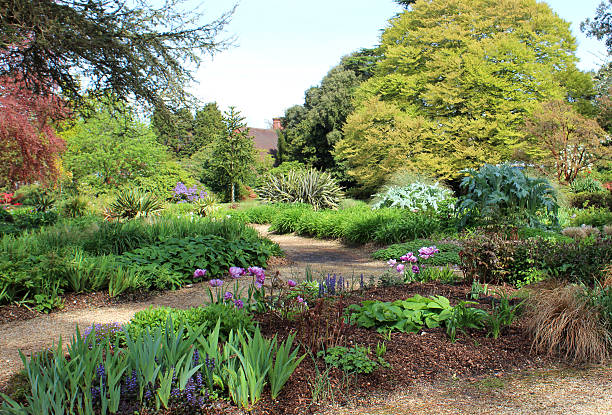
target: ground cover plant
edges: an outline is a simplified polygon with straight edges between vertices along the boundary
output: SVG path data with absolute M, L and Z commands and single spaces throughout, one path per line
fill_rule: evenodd
M 230 265 L 264 265 L 270 256 L 282 254 L 277 246 L 268 240 L 260 238 L 256 231 L 238 222 L 230 220 L 215 221 L 204 218 L 186 218 L 162 217 L 151 220 L 144 218 L 121 222 L 105 222 L 96 217 L 86 217 L 75 220 L 63 221 L 56 225 L 17 235 L 7 235 L 0 239 L 0 303 L 18 302 L 43 307 L 48 311 L 48 304 L 59 304 L 61 295 L 67 292 L 88 292 L 108 288 L 112 297 L 130 291 L 146 291 L 150 289 L 174 289 L 196 279 L 193 274 L 193 268 L 209 268 L 206 278 L 213 278 L 222 275 Z

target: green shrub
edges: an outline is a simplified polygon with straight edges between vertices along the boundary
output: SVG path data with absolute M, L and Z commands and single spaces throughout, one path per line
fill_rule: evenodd
M 601 227 L 612 224 L 612 212 L 608 210 L 604 209 L 595 209 L 590 209 L 580 210 L 573 215 L 570 219 L 571 226 L 575 226 L 588 225 L 596 227 Z
M 150 216 L 156 214 L 163 209 L 163 204 L 153 193 L 149 193 L 136 188 L 132 188 L 121 192 L 111 204 L 109 208 L 109 216 L 114 218 L 123 219 L 131 219 L 144 216 Z
M 412 252 L 416 253 L 422 247 L 435 245 L 440 251 L 437 255 L 425 260 L 421 259 L 420 261 L 424 264 L 435 266 L 441 266 L 451 264 L 460 264 L 459 252 L 461 251 L 461 245 L 454 243 L 440 243 L 432 240 L 422 239 L 417 239 L 410 242 L 399 244 L 395 244 L 383 249 L 374 252 L 373 257 L 376 259 L 383 260 L 396 259 L 408 252 Z
M 177 328 L 182 325 L 187 325 L 195 329 L 202 329 L 204 333 L 212 331 L 219 319 L 220 323 L 219 336 L 222 341 L 226 341 L 231 331 L 245 330 L 252 333 L 255 328 L 251 314 L 244 309 L 239 309 L 233 305 L 229 305 L 222 303 L 217 304 L 213 304 L 203 307 L 199 307 L 182 310 L 165 307 L 150 307 L 145 310 L 137 312 L 131 320 L 126 329 L 132 337 L 138 337 L 147 329 L 151 331 L 159 328 L 163 329 L 169 316 L 174 323 L 174 327 Z
M 62 206 L 61 210 L 63 215 L 70 218 L 74 218 L 82 216 L 86 213 L 89 205 L 88 200 L 81 196 L 74 196 L 66 201 Z
M 508 164 L 504 164 L 497 166 L 486 164 L 477 171 L 472 169 L 467 170 L 468 175 L 461 181 L 461 188 L 465 192 L 459 199 L 457 212 L 463 226 L 470 224 L 477 224 L 498 226 L 503 225 L 519 225 L 540 226 L 545 220 L 557 225 L 558 205 L 554 189 L 546 179 L 528 177 L 522 171 Z
M 612 192 L 606 191 L 600 191 L 596 192 L 583 192 L 572 195 L 570 199 L 570 203 L 571 207 L 582 209 L 586 208 L 603 209 L 612 210 Z
M 377 368 L 378 362 L 370 358 L 370 352 L 365 346 L 356 346 L 348 348 L 340 346 L 336 346 L 323 351 L 319 351 L 317 355 L 318 357 L 322 357 L 326 363 L 340 369 L 345 372 L 351 374 L 357 373 L 362 374 L 370 374 Z
M 534 238 L 523 240 L 513 240 L 499 234 L 476 235 L 463 242 L 460 254 L 462 270 L 467 279 L 477 279 L 482 282 L 493 283 L 507 282 L 519 287 L 549 277 L 553 277 L 567 281 L 582 283 L 590 287 L 602 278 L 604 268 L 612 259 L 612 238 L 589 238 L 580 241 L 564 242 Z
M 588 175 L 586 176 L 580 177 L 576 179 L 571 183 L 569 187 L 572 193 L 593 192 L 599 192 L 603 190 L 603 185 L 597 180 L 595 180 L 592 176 Z
M 292 203 L 303 203 L 311 205 L 314 210 L 325 209 L 336 209 L 343 195 L 342 191 L 334 179 L 330 174 L 313 169 L 308 170 L 293 170 L 281 175 L 268 175 L 263 185 L 257 189 L 257 193 L 262 201 L 273 203 L 275 202 Z
M 438 210 L 438 205 L 443 201 L 452 198 L 453 192 L 441 186 L 439 183 L 429 184 L 417 181 L 407 186 L 400 187 L 398 186 L 390 186 L 382 193 L 374 195 L 375 202 L 371 208 L 378 209 L 384 207 L 390 207 L 408 209 L 414 211 Z

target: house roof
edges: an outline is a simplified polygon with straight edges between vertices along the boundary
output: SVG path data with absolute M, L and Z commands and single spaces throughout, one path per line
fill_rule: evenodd
M 253 139 L 255 147 L 258 149 L 262 157 L 266 154 L 275 154 L 278 150 L 278 137 L 276 131 L 272 129 L 253 128 L 249 128 L 249 134 Z

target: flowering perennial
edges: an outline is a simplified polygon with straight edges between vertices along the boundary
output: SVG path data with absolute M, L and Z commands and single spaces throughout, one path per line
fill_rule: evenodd
M 418 258 L 413 252 L 409 252 L 399 258 L 400 262 L 394 259 L 390 259 L 387 263 L 390 267 L 395 268 L 398 273 L 403 274 L 405 280 L 412 280 L 412 275 L 417 274 L 421 271 L 422 265 L 421 267 L 417 264 L 419 259 L 429 259 L 439 252 L 435 245 L 428 247 L 421 247 L 418 251 Z M 408 274 L 409 271 L 413 274 Z

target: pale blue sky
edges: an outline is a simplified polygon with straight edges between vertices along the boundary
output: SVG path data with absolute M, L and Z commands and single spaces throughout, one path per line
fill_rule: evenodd
M 342 56 L 364 47 L 372 47 L 378 43 L 381 30 L 385 28 L 389 19 L 402 9 L 391 0 L 242 0 L 226 31 L 226 35 L 236 37 L 235 46 L 218 54 L 211 60 L 205 60 L 195 76 L 199 82 L 190 89 L 204 102 L 217 101 L 222 109 L 235 105 L 247 119 L 248 125 L 252 127 L 264 127 L 275 117 L 282 116 L 286 108 L 303 102 L 305 89 L 317 85 L 330 68 L 336 65 Z M 579 23 L 587 17 L 592 17 L 600 0 L 546 0 L 552 9 L 564 19 L 572 23 L 571 27 L 578 44 L 579 67 L 584 70 L 597 69 L 605 58 L 605 49 L 602 42 L 586 38 L 579 30 Z M 214 17 L 234 5 L 234 0 L 210 0 L 204 3 L 206 14 Z

